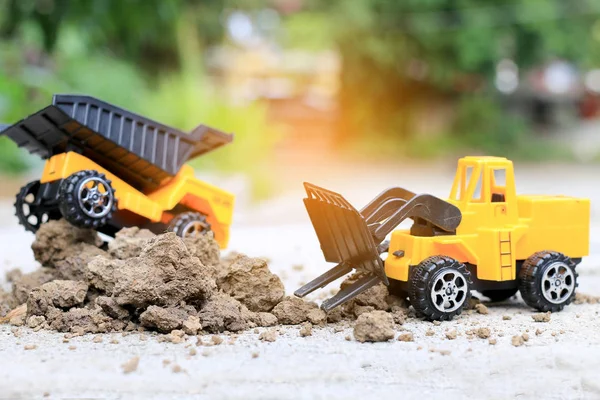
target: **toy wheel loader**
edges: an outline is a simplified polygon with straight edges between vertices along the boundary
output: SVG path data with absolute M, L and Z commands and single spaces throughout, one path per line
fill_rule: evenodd
M 183 164 L 190 159 L 202 155 L 232 141 L 233 136 L 201 124 L 188 134 L 91 97 L 70 95 L 55 95 L 51 105 L 0 132 L 30 152 L 47 160 L 41 178 L 24 186 L 16 198 L 16 215 L 25 229 L 34 232 L 48 220 L 63 218 L 76 226 L 92 228 L 109 235 L 126 226 L 139 226 L 156 232 L 172 231 L 183 237 L 212 232 L 222 248 L 228 243 L 234 198 L 232 194 L 196 179 L 192 168 Z
M 398 187 L 387 189 L 359 212 L 339 194 L 305 183 L 307 196 L 304 202 L 322 248 L 326 261 L 337 263 L 335 267 L 297 290 L 295 295 L 302 297 L 355 270 L 363 277 L 322 303 L 321 307 L 327 311 L 345 302 L 381 282 L 389 286 L 392 292 L 408 299 L 419 315 L 431 320 L 448 320 L 461 313 L 471 295 L 471 290 L 477 290 L 494 301 L 502 301 L 519 292 L 528 305 L 541 311 L 560 311 L 573 300 L 577 284 L 576 266 L 589 252 L 590 200 L 563 196 L 517 195 L 515 189 L 513 163 L 505 158 L 491 157 L 467 157 L 460 159 L 449 199 L 443 200 L 428 194 L 416 194 Z M 413 220 L 412 228 L 405 230 L 394 230 L 407 217 Z M 384 241 L 391 232 L 390 242 Z

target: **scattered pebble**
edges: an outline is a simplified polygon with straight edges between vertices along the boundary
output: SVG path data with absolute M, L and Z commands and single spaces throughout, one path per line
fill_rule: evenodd
M 223 343 L 223 338 L 219 336 L 215 335 L 213 335 L 211 339 L 212 343 L 215 345 L 219 345 Z
M 197 354 L 197 350 L 195 348 L 191 348 L 189 352 L 190 357 L 191 356 L 195 356 Z
M 454 329 L 452 330 L 447 332 L 446 335 L 445 335 L 448 340 L 452 340 L 456 339 L 458 334 L 456 330 Z
M 493 338 L 490 338 L 488 341 L 489 344 L 492 345 L 496 345 L 497 343 L 497 339 Z
M 522 346 L 523 345 L 525 341 L 521 335 L 516 335 L 512 337 L 511 342 L 513 346 L 518 347 Z
M 125 374 L 128 374 L 137 370 L 139 363 L 140 358 L 137 356 L 132 358 L 121 366 Z
M 402 334 L 401 332 L 397 339 L 398 341 L 407 342 L 412 342 L 414 341 L 414 337 L 413 333 L 409 332 L 403 332 Z
M 24 346 L 24 350 L 33 350 L 37 348 L 37 345 L 33 344 L 29 344 L 31 345 L 26 345 Z
M 102 343 L 103 341 L 103 340 L 102 336 L 98 335 L 94 337 L 92 341 L 95 343 Z
M 260 357 L 259 356 L 259 352 L 253 352 L 251 356 L 252 356 L 253 359 L 256 358 Z
M 269 329 L 262 332 L 259 336 L 259 340 L 268 342 L 272 342 L 276 341 L 278 335 L 277 331 L 273 329 Z
M 547 313 L 540 313 L 534 314 L 532 315 L 532 319 L 536 322 L 549 322 L 551 319 L 551 313 L 549 312 L 545 312 Z
M 172 368 L 172 372 L 175 373 L 180 373 L 184 371 L 182 367 L 177 364 L 174 364 Z
M 511 316 L 507 315 L 503 315 L 502 319 L 505 320 L 511 320 L 512 318 Z
M 481 327 L 476 330 L 475 333 L 478 337 L 482 339 L 486 339 L 490 337 L 491 333 L 491 332 L 490 328 L 485 327 Z
M 476 304 L 475 307 L 476 311 L 480 314 L 485 315 L 489 314 L 489 312 L 488 308 L 484 305 L 480 303 L 478 304 Z

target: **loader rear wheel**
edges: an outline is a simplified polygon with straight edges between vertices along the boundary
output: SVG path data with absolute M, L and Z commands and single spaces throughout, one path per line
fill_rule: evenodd
M 107 179 L 105 175 L 97 171 L 91 170 L 84 170 L 71 175 L 62 182 L 59 189 L 59 209 L 62 215 L 67 221 L 76 226 L 96 229 L 106 225 L 116 210 L 117 202 L 115 195 L 115 191 L 111 185 L 111 181 Z
M 547 311 L 556 312 L 561 310 L 567 305 L 571 303 L 574 298 L 577 285 L 577 279 L 578 275 L 575 269 L 576 265 L 570 258 L 561 253 L 549 251 L 541 251 L 533 255 L 524 262 L 519 275 L 519 290 L 526 304 L 540 311 L 547 312 Z
M 207 221 L 206 216 L 198 212 L 185 212 L 174 217 L 169 225 L 168 230 L 183 238 L 191 237 L 195 237 L 199 235 L 203 235 L 211 231 L 211 226 Z
M 409 297 L 411 304 L 419 315 L 431 320 L 449 320 L 460 314 L 471 296 L 470 289 L 472 284 L 470 274 L 465 265 L 449 257 L 443 256 L 433 256 L 423 261 L 415 267 L 409 285 Z
M 518 288 L 510 288 L 512 289 L 489 290 L 482 290 L 481 293 L 485 296 L 489 298 L 493 302 L 500 302 L 508 299 L 515 295 L 518 291 Z

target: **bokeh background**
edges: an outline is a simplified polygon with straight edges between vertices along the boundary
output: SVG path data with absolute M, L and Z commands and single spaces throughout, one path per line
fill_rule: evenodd
M 596 165 L 600 159 L 600 2 L 593 0 L 49 0 L 0 0 L 0 122 L 12 123 L 49 104 L 53 93 L 80 93 L 92 95 L 186 131 L 203 122 L 236 134 L 235 144 L 193 162 L 201 175 L 240 194 L 248 202 L 273 198 L 307 178 L 339 176 L 359 184 L 381 178 L 383 187 L 395 184 L 396 171 L 442 164 L 451 179 L 456 157 L 467 154 L 505 155 L 522 164 Z M 23 175 L 37 175 L 42 162 L 20 150 L 5 138 L 0 138 L 0 172 L 4 194 L 13 194 L 24 181 Z

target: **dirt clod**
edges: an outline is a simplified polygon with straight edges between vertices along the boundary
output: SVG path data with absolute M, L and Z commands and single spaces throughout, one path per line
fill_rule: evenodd
M 312 331 L 313 325 L 309 322 L 304 322 L 303 324 L 302 322 L 299 332 L 300 337 L 303 337 L 312 336 Z
M 32 249 L 36 260 L 44 266 L 54 267 L 57 262 L 65 259 L 68 257 L 82 252 L 83 245 L 91 245 L 97 247 L 102 246 L 102 241 L 96 232 L 90 229 L 77 228 L 65 220 L 55 220 L 42 224 L 36 233 L 36 238 L 32 245 Z
M 545 312 L 547 313 L 537 313 L 532 315 L 532 319 L 536 322 L 550 322 L 551 318 L 551 313 L 549 312 Z
M 281 302 L 274 307 L 272 312 L 277 318 L 280 324 L 287 325 L 296 325 L 306 321 L 309 321 L 314 324 L 320 324 L 326 321 L 327 316 L 324 311 L 319 309 L 316 303 L 312 302 L 308 302 L 302 299 L 295 297 L 289 296 L 284 298 Z
M 88 289 L 87 283 L 79 281 L 56 280 L 46 283 L 32 290 L 28 296 L 27 305 L 28 315 L 44 315 L 49 307 L 53 307 L 66 309 L 80 305 L 84 302 Z
M 278 276 L 269 271 L 266 260 L 259 258 L 252 258 L 242 255 L 238 255 L 231 263 L 222 277 L 218 278 L 218 285 L 223 291 L 242 303 L 251 311 L 258 312 L 269 312 L 283 299 L 285 292 L 283 284 Z
M 200 331 L 202 328 L 199 317 L 191 315 L 190 314 L 184 322 L 183 320 L 182 328 L 185 333 L 189 335 L 196 335 L 198 331 Z
M 394 338 L 394 322 L 392 316 L 386 312 L 378 310 L 367 313 L 361 314 L 355 322 L 353 334 L 356 340 L 360 342 L 380 342 L 390 340 Z
M 179 308 L 171 307 L 164 308 L 152 305 L 147 308 L 140 316 L 140 322 L 142 326 L 149 328 L 153 328 L 159 331 L 159 332 L 168 333 L 175 329 L 181 328 L 188 317 L 187 312 Z
M 120 230 L 115 236 L 115 240 L 108 243 L 108 250 L 109 254 L 116 258 L 124 260 L 130 258 L 139 256 L 143 248 L 147 243 L 147 241 L 155 236 L 151 231 L 144 229 L 140 229 L 137 227 L 131 227 Z
M 183 301 L 191 304 L 203 302 L 213 293 L 216 287 L 214 280 L 211 276 L 212 269 L 203 265 L 196 257 L 192 257 L 181 238 L 170 232 L 149 239 L 138 257 L 130 258 L 126 260 L 109 260 L 96 257 L 88 266 L 90 274 L 89 278 L 92 285 L 111 294 L 119 305 L 129 305 L 144 309 L 150 305 L 173 306 Z
M 198 314 L 203 329 L 212 333 L 218 333 L 226 331 L 237 332 L 248 328 L 248 323 L 245 317 L 248 313 L 247 309 L 241 303 L 225 293 L 217 293 L 209 299 Z

